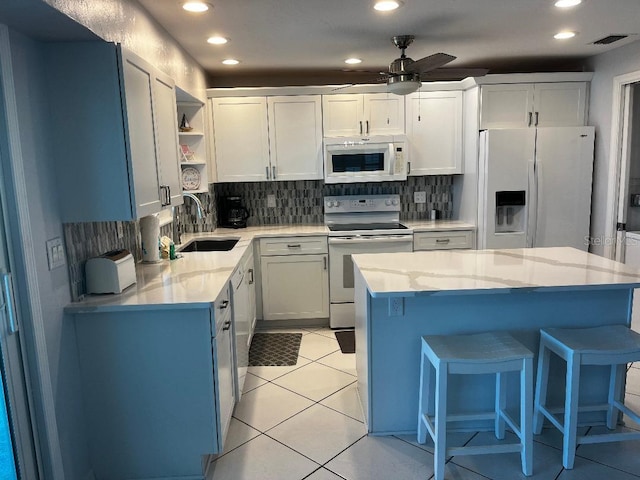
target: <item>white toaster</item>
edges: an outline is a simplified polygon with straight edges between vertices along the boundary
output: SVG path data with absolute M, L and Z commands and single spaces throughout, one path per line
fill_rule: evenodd
M 88 259 L 85 266 L 87 293 L 120 293 L 129 286 L 136 283 L 135 262 L 133 257 L 128 250 L 115 250 L 106 253 L 98 257 Z

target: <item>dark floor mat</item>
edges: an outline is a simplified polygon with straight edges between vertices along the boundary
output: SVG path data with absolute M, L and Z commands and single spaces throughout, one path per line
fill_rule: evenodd
M 355 333 L 352 329 L 347 331 L 336 331 L 335 334 L 337 340 L 340 346 L 342 353 L 355 353 Z
M 296 365 L 302 336 L 302 333 L 254 333 L 249 352 L 249 366 L 291 366 Z

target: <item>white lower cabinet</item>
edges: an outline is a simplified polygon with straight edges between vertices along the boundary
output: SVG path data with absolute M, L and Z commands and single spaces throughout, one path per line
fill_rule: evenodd
M 327 318 L 329 314 L 329 286 L 327 241 L 326 237 L 288 237 L 260 239 L 261 259 L 262 311 L 264 320 L 280 320 L 318 318 Z
M 96 478 L 111 480 L 127 478 L 203 478 L 203 455 L 221 453 L 235 401 L 232 329 L 228 289 L 225 288 L 213 308 L 199 308 L 192 306 L 166 308 L 154 306 L 141 310 L 124 309 L 108 311 L 69 312 L 75 322 L 82 391 L 91 467 Z

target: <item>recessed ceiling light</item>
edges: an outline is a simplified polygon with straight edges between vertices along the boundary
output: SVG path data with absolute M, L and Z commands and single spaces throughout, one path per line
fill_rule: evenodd
M 568 8 L 579 5 L 583 1 L 581 0 L 557 0 L 554 5 L 559 8 Z
M 188 1 L 183 4 L 183 9 L 190 12 L 196 13 L 200 13 L 205 12 L 209 9 L 209 5 L 202 1 Z
M 374 9 L 378 11 L 390 11 L 394 10 L 398 8 L 402 5 L 402 2 L 398 0 L 378 0 L 374 5 Z
M 220 36 L 212 36 L 207 39 L 207 42 L 211 44 L 218 45 L 226 44 L 228 41 L 228 39 L 224 37 Z
M 362 60 L 358 58 L 349 58 L 345 60 L 344 63 L 352 65 L 353 64 L 358 64 L 362 62 Z
M 575 37 L 576 33 L 571 31 L 564 31 L 558 33 L 554 35 L 554 38 L 559 40 L 568 39 Z
M 238 60 L 234 59 L 226 59 L 222 61 L 223 64 L 228 65 L 236 65 L 240 63 Z

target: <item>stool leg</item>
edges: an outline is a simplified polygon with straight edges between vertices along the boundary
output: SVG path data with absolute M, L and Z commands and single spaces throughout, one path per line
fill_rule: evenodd
M 495 410 L 495 434 L 496 438 L 502 440 L 505 436 L 505 422 L 502 413 L 506 406 L 506 383 L 507 377 L 506 373 L 496 373 L 496 387 Z
M 581 355 L 574 354 L 569 356 L 567 360 L 566 385 L 566 393 L 564 419 L 563 456 L 563 466 L 567 469 L 573 469 L 577 443 L 577 424 L 578 410 L 579 388 L 580 369 Z
M 533 407 L 533 358 L 527 358 L 523 360 L 523 367 L 521 371 L 521 399 L 521 424 L 520 428 L 522 449 L 521 456 L 522 470 L 524 475 L 528 476 L 532 475 L 533 455 L 532 419 Z
M 446 362 L 440 362 L 436 368 L 436 384 L 435 407 L 435 435 L 434 442 L 435 446 L 434 453 L 434 480 L 444 480 L 444 469 L 446 458 L 446 444 L 447 403 L 448 373 L 448 366 Z
M 432 402 L 430 401 L 434 385 L 433 376 L 433 368 L 427 356 L 422 350 L 421 356 L 419 402 L 418 416 L 417 439 L 418 443 L 423 444 L 426 442 L 427 430 L 426 426 L 423 420 L 423 414 L 428 416 L 432 407 Z
M 614 401 L 621 401 L 623 381 L 626 374 L 626 364 L 618 364 L 616 365 L 611 365 L 610 382 L 608 400 L 609 405 L 607 413 L 607 428 L 612 430 L 616 428 L 617 420 L 618 414 L 617 416 L 618 409 L 614 407 Z
M 541 433 L 544 421 L 544 417 L 540 410 L 540 406 L 545 406 L 546 402 L 548 381 L 549 372 L 550 356 L 551 352 L 546 346 L 543 339 L 541 337 L 538 360 L 536 384 L 533 424 L 533 433 L 537 435 Z

